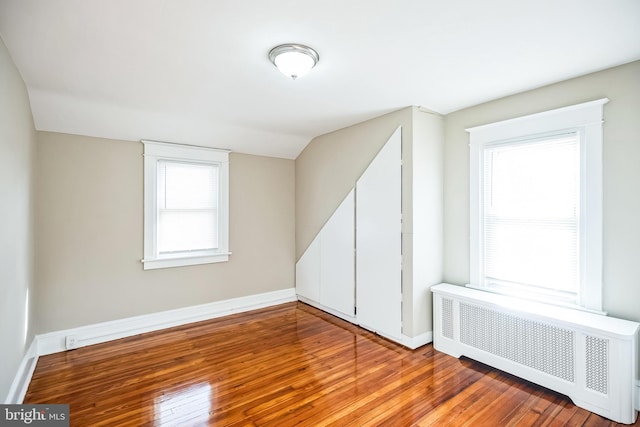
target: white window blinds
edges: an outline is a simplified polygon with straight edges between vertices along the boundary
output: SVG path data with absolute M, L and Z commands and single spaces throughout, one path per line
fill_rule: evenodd
M 218 249 L 218 195 L 219 167 L 212 164 L 189 163 L 165 160 L 158 160 L 157 171 L 158 177 L 157 192 L 157 200 L 158 254 L 166 254 Z
M 556 294 L 559 298 L 575 302 L 579 289 L 579 265 L 580 147 L 577 132 L 538 139 L 485 146 L 484 153 L 483 205 L 484 261 L 484 287 L 515 287 L 525 291 Z

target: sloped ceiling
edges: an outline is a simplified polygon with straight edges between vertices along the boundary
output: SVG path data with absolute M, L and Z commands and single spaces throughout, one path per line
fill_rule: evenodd
M 128 140 L 150 139 L 227 148 L 248 153 L 295 159 L 311 138 L 409 105 L 418 105 L 443 114 L 489 100 L 640 59 L 640 0 L 396 0 L 0 0 L 0 33 L 29 90 L 36 129 Z M 308 44 L 320 53 L 320 62 L 308 76 L 293 82 L 279 73 L 266 57 L 271 47 L 288 42 Z

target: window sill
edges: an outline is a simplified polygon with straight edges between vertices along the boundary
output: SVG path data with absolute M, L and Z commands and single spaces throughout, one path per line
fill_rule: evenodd
M 144 270 L 179 267 L 186 266 L 206 264 L 212 263 L 227 262 L 229 258 L 230 252 L 220 253 L 194 256 L 194 255 L 168 257 L 164 257 L 151 259 L 143 259 L 142 261 Z
M 464 287 L 477 290 L 513 298 L 525 301 L 529 301 L 542 304 L 560 307 L 606 316 L 608 312 L 586 308 L 574 303 L 557 300 L 550 298 L 546 298 L 542 295 L 526 294 L 528 295 L 517 295 L 514 293 L 508 293 L 502 292 L 490 287 L 479 286 L 468 284 Z

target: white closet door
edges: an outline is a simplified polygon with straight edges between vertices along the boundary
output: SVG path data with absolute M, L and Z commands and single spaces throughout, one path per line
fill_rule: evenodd
M 350 316 L 354 316 L 355 296 L 355 260 L 354 247 L 355 243 L 354 216 L 354 191 L 352 190 L 346 197 L 323 228 L 320 234 L 321 239 L 320 272 L 321 281 L 320 288 L 320 304 Z
M 402 299 L 401 280 L 401 128 L 398 128 L 378 154 L 358 181 L 356 187 L 356 269 L 357 321 L 361 326 L 393 339 L 400 340 L 402 332 L 402 320 L 401 303 Z
M 319 302 L 320 298 L 320 238 L 316 237 L 296 264 L 296 293 L 300 296 L 307 298 L 314 301 Z

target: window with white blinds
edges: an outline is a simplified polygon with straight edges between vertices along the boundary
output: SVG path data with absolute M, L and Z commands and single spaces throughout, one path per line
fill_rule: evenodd
M 524 291 L 543 293 L 571 302 L 576 302 L 579 289 L 578 277 L 579 233 L 580 152 L 577 132 L 545 138 L 486 146 L 484 153 L 484 274 L 483 281 L 485 286 L 508 289 L 512 286 Z
M 158 160 L 158 254 L 182 253 L 195 251 L 213 250 L 218 248 L 218 217 L 217 213 L 218 203 L 218 166 L 210 164 L 187 163 L 163 160 Z
M 182 266 L 227 261 L 229 256 L 228 241 L 228 152 L 223 150 L 148 141 L 143 141 L 145 148 L 145 200 L 144 204 L 145 216 L 144 256 L 143 263 L 144 269 L 151 269 Z
M 605 98 L 581 104 L 467 129 L 470 134 L 470 286 L 488 291 L 602 312 L 602 127 Z

